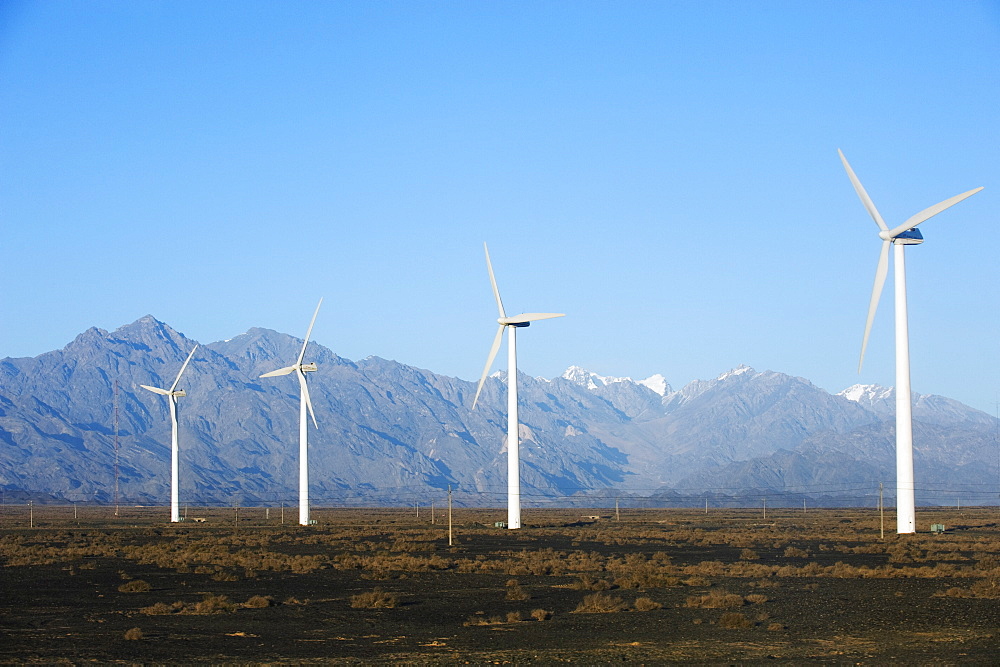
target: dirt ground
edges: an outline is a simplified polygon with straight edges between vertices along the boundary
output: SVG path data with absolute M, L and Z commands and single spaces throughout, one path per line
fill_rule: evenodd
M 455 515 L 452 546 L 440 509 L 433 526 L 425 509 L 417 519 L 413 510 L 315 510 L 316 526 L 281 524 L 276 510 L 253 509 L 197 510 L 204 523 L 167 524 L 162 508 L 129 508 L 116 517 L 106 508 L 28 508 L 6 506 L 0 518 L 0 659 L 4 664 L 40 662 L 216 663 L 229 662 L 487 663 L 624 662 L 667 663 L 995 663 L 1000 650 L 1000 509 L 919 510 L 917 535 L 897 536 L 889 528 L 881 539 L 878 512 L 857 510 L 756 511 L 628 510 L 617 521 L 613 510 L 527 510 L 523 530 L 494 529 L 501 510 L 460 510 Z M 926 532 L 932 522 L 946 525 L 944 534 Z

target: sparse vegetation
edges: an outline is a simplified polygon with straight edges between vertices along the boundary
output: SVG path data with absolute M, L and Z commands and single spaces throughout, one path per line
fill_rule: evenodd
M 718 624 L 719 627 L 727 629 L 743 629 L 752 627 L 753 624 L 744 614 L 736 612 L 728 612 L 722 614 L 719 619 Z
M 358 608 L 371 609 L 382 608 L 395 608 L 399 602 L 399 597 L 396 593 L 386 592 L 379 588 L 377 588 L 372 591 L 351 596 L 351 608 Z
M 317 639 L 305 628 L 325 628 L 324 650 L 337 659 L 357 650 L 376 662 L 402 641 L 369 624 L 377 616 L 419 640 L 430 662 L 463 644 L 458 633 L 528 633 L 528 646 L 544 648 L 546 632 L 527 629 L 540 620 L 551 624 L 552 637 L 574 628 L 568 655 L 601 663 L 609 654 L 588 652 L 587 647 L 617 645 L 604 628 L 616 625 L 586 614 L 627 612 L 636 642 L 620 649 L 633 661 L 657 662 L 655 647 L 666 623 L 691 647 L 705 641 L 728 642 L 730 659 L 753 663 L 765 660 L 737 630 L 781 632 L 781 660 L 832 659 L 811 647 L 833 641 L 845 661 L 876 661 L 890 654 L 870 647 L 853 653 L 831 634 L 816 634 L 816 623 L 787 623 L 787 619 L 808 619 L 812 609 L 836 614 L 864 631 L 864 613 L 893 614 L 918 605 L 946 605 L 954 639 L 934 634 L 934 627 L 916 626 L 913 632 L 926 634 L 928 651 L 960 648 L 972 661 L 990 662 L 985 648 L 995 628 L 991 602 L 1000 599 L 1000 541 L 994 535 L 995 512 L 943 523 L 958 527 L 943 535 L 879 536 L 870 512 L 815 512 L 776 519 L 768 524 L 738 512 L 708 516 L 676 510 L 635 512 L 628 521 L 580 525 L 574 520 L 559 521 L 559 511 L 542 512 L 521 531 L 496 531 L 489 520 L 459 523 L 463 540 L 449 548 L 440 531 L 386 510 L 364 511 L 365 520 L 352 522 L 346 509 L 320 527 L 243 525 L 238 536 L 222 520 L 204 525 L 121 527 L 114 530 L 61 529 L 50 521 L 42 531 L 0 531 L 0 574 L 44 586 L 55 580 L 74 590 L 97 590 L 84 609 L 61 615 L 80 625 L 61 636 L 83 637 L 100 623 L 161 615 L 164 629 L 155 641 L 135 642 L 136 650 L 168 651 L 187 630 L 200 637 L 219 636 L 219 624 L 230 626 L 222 637 L 255 637 L 250 641 L 228 639 L 205 656 L 249 660 L 252 646 L 284 647 L 260 655 L 269 660 L 309 657 L 293 651 Z M 7 658 L 16 650 L 54 663 L 62 655 L 42 642 L 28 646 L 14 633 L 12 648 L 0 651 Z M 41 614 L 43 607 L 19 587 L 3 586 L 12 603 Z M 896 659 L 920 663 L 917 639 L 891 654 Z M 506 648 L 498 657 L 509 661 L 546 660 Z M 393 593 L 377 589 L 356 594 L 368 580 L 388 581 Z M 710 662 L 719 656 L 694 652 L 690 660 Z M 533 598 L 546 609 L 515 604 Z M 470 613 L 470 600 L 484 611 Z M 567 612 L 581 614 L 567 624 Z M 48 605 L 64 602 L 50 595 Z M 852 604 L 863 594 L 865 605 Z
M 140 579 L 132 579 L 123 584 L 119 585 L 117 588 L 118 591 L 132 593 L 149 591 L 153 587 L 148 582 Z
M 594 593 L 584 597 L 583 601 L 575 608 L 574 613 L 610 613 L 622 611 L 625 607 L 625 603 L 620 598 L 601 593 Z

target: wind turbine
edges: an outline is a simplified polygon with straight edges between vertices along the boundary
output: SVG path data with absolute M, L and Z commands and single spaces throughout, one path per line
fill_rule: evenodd
M 260 378 L 279 376 L 296 373 L 300 385 L 299 454 L 299 525 L 309 525 L 309 503 L 307 410 L 314 424 L 318 428 L 309 394 L 305 373 L 317 371 L 316 363 L 303 363 L 303 359 L 314 324 L 323 300 L 321 298 L 316 308 L 305 337 L 298 359 L 294 365 L 275 370 L 261 375 Z
M 197 343 L 187 357 L 170 388 L 166 389 L 145 385 L 139 385 L 143 388 L 155 393 L 167 396 L 169 400 L 169 404 L 172 427 L 171 454 L 171 522 L 181 522 L 179 507 L 179 454 L 177 408 L 177 398 L 187 396 L 185 391 L 176 389 L 182 375 L 197 349 Z
M 517 391 L 516 340 L 516 328 L 527 327 L 534 321 L 565 316 L 560 313 L 525 313 L 511 317 L 506 316 L 494 275 L 487 246 L 484 242 L 487 267 L 499 314 L 498 322 L 499 326 L 482 373 L 472 407 L 475 408 L 488 373 L 498 352 L 505 328 L 508 332 L 508 429 L 507 439 L 508 461 L 508 529 L 516 529 L 521 528 L 520 505 L 519 451 Z
M 919 212 L 895 228 L 889 229 L 839 148 L 840 158 L 858 196 L 880 230 L 878 235 L 882 242 L 865 328 L 858 369 L 860 374 L 871 328 L 888 270 L 890 244 L 894 249 L 895 337 L 896 375 L 895 381 L 896 424 L 897 534 L 915 533 L 915 514 L 909 350 L 904 255 L 904 246 L 921 244 L 924 238 L 915 227 L 921 223 L 983 189 L 980 187 L 952 197 Z

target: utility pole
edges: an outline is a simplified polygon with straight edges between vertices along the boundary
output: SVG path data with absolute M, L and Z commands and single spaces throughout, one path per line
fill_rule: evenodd
M 619 500 L 616 496 L 615 512 L 616 516 L 616 521 L 620 521 L 619 504 Z
M 33 528 L 33 501 L 29 500 L 29 527 Z
M 430 506 L 431 510 L 431 524 L 435 526 L 435 509 L 433 501 Z
M 450 484 L 448 490 L 448 541 L 450 547 L 453 543 L 452 520 L 452 489 Z
M 766 497 L 762 499 L 763 503 L 763 519 L 766 520 Z
M 884 483 L 880 482 L 879 487 L 879 502 L 880 524 L 880 539 L 884 539 L 884 521 L 883 498 L 883 484 Z

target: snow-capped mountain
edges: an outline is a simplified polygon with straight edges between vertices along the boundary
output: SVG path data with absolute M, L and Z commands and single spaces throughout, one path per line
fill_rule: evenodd
M 602 376 L 577 366 L 571 366 L 560 376 L 564 379 L 588 388 L 593 389 L 619 383 L 630 383 L 645 386 L 661 396 L 673 391 L 662 374 L 655 374 L 643 380 L 634 380 L 629 377 L 620 377 Z

